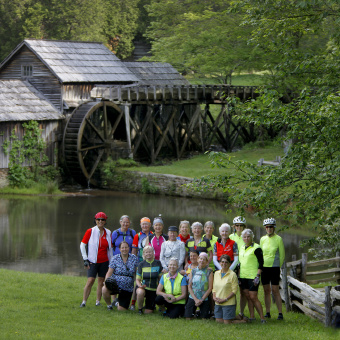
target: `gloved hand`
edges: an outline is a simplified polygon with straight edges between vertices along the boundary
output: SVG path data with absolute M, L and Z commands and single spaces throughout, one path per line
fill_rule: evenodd
M 260 280 L 260 279 L 257 275 L 253 281 L 255 286 L 257 286 L 259 284 Z
M 84 260 L 84 266 L 86 267 L 90 266 L 90 264 L 88 260 Z

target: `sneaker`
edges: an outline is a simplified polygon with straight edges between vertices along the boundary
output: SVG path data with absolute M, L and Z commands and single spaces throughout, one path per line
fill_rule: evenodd
M 245 316 L 243 313 L 239 313 L 238 316 L 239 316 L 241 320 L 243 320 Z
M 143 310 L 141 309 L 139 309 L 138 312 L 139 315 L 143 315 Z
M 108 305 L 107 308 L 107 310 L 113 310 L 113 306 L 112 305 Z
M 119 303 L 118 301 L 114 302 L 113 306 L 114 305 L 116 307 L 118 307 Z
M 279 313 L 277 320 L 283 320 L 284 318 L 283 319 L 283 314 L 281 313 Z
M 261 323 L 263 324 L 267 323 L 267 320 L 263 319 L 261 319 Z
M 100 306 L 100 302 L 98 301 L 97 300 L 95 306 Z
M 135 310 L 135 305 L 131 305 L 129 309 L 133 311 Z
M 86 305 L 83 301 L 80 305 L 81 308 L 86 306 Z
M 256 321 L 256 318 L 249 318 L 248 320 L 249 322 L 253 322 Z M 264 321 L 265 321 L 265 320 L 264 319 Z
M 266 318 L 270 319 L 271 317 L 270 313 L 268 312 L 263 316 Z

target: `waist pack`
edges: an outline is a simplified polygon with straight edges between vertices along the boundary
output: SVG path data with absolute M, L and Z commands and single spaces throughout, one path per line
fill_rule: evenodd
M 115 295 L 120 293 L 120 290 L 117 283 L 116 279 L 111 276 L 112 277 L 108 277 L 105 281 L 105 285 L 107 289 L 111 292 L 111 295 Z

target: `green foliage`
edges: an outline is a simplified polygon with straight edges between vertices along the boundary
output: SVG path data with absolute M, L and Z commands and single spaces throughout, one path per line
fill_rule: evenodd
M 115 53 L 121 58 L 129 56 L 133 50 L 133 46 L 132 42 L 137 31 L 139 10 L 138 6 L 139 0 L 132 0 L 128 1 L 118 0 L 16 0 L 10 1 L 4 0 L 0 0 L 0 21 L 2 24 L 0 28 L 0 60 L 4 58 L 25 38 L 89 41 L 99 41 L 104 43 Z
M 147 30 L 146 36 L 151 40 L 152 46 L 153 60 L 170 62 L 183 72 L 187 73 L 191 72 L 203 75 L 209 75 L 218 78 L 220 83 L 232 83 L 232 76 L 235 71 L 257 69 L 258 62 L 261 58 L 256 49 L 246 44 L 250 33 L 249 26 L 240 27 L 241 19 L 240 15 L 233 13 L 229 13 L 230 7 L 230 1 L 222 0 L 211 2 L 199 2 L 190 0 L 180 1 L 167 0 L 165 1 L 151 1 L 147 8 L 151 22 Z
M 271 73 L 268 78 L 266 86 L 256 100 L 244 103 L 234 101 L 234 106 L 242 123 L 250 123 L 257 127 L 280 129 L 283 133 L 282 141 L 291 146 L 278 167 L 264 166 L 260 168 L 252 163 L 236 160 L 231 154 L 210 153 L 212 166 L 227 170 L 225 174 L 202 178 L 200 184 L 220 188 L 229 193 L 230 201 L 240 209 L 240 214 L 249 209 L 255 209 L 255 214 L 263 218 L 270 216 L 287 221 L 293 226 L 312 225 L 318 233 L 318 237 L 308 241 L 313 250 L 323 249 L 318 255 L 333 255 L 340 250 L 339 237 L 340 205 L 340 136 L 339 132 L 340 120 L 339 110 L 340 42 L 340 5 L 338 1 L 328 0 L 287 1 L 271 0 L 263 2 L 252 0 L 234 1 L 234 10 L 243 15 L 245 25 L 252 27 L 251 42 L 259 48 L 266 52 L 267 66 Z M 232 167 L 236 172 L 227 172 Z
M 155 185 L 151 184 L 147 178 L 146 177 L 142 177 L 144 178 L 141 178 L 141 186 L 142 184 L 141 192 L 145 194 L 155 194 L 159 192 L 159 190 Z
M 137 162 L 132 159 L 123 159 L 113 160 L 111 157 L 104 162 L 102 167 L 101 168 L 101 173 L 103 180 L 103 184 L 106 185 L 111 181 L 121 181 L 128 176 L 126 172 L 121 169 L 123 168 L 138 167 L 139 165 Z
M 104 24 L 102 26 L 103 33 L 107 41 L 109 48 L 120 58 L 127 58 L 133 51 L 134 47 L 132 42 L 137 31 L 139 10 L 138 5 L 140 1 L 138 0 L 104 0 L 105 16 Z
M 35 121 L 31 121 L 23 124 L 24 130 L 24 135 L 22 141 L 17 137 L 14 129 L 10 137 L 10 138 L 3 143 L 3 148 L 6 155 L 9 155 L 9 171 L 8 176 L 11 187 L 25 187 L 27 188 L 33 186 L 38 182 L 41 186 L 55 180 L 59 173 L 54 167 L 50 166 L 43 168 L 42 164 L 48 160 L 48 158 L 44 152 L 46 147 L 46 145 L 42 138 L 38 123 Z M 55 191 L 56 183 L 53 184 L 54 189 L 49 189 L 49 191 Z M 51 183 L 47 185 L 51 188 Z

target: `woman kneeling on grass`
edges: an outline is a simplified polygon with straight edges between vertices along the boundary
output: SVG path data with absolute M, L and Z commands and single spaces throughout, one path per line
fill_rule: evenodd
M 105 279 L 111 277 L 116 280 L 119 290 L 120 290 L 118 298 L 118 310 L 127 310 L 130 304 L 131 299 L 134 286 L 134 277 L 137 265 L 138 265 L 138 258 L 134 255 L 129 253 L 130 248 L 128 243 L 126 241 L 122 241 L 119 246 L 120 254 L 114 255 L 109 265 L 109 269 L 106 275 Z M 111 302 L 111 292 L 105 285 L 102 289 L 103 297 L 106 303 L 109 310 L 113 308 Z
M 143 248 L 143 261 L 139 263 L 137 271 L 136 279 L 137 293 L 137 302 L 138 306 L 139 314 L 143 314 L 143 310 L 144 298 L 145 300 L 145 313 L 147 314 L 152 313 L 155 308 L 156 289 L 158 285 L 159 277 L 162 273 L 162 266 L 161 262 L 155 259 L 155 252 L 152 246 L 147 246 Z
M 194 268 L 190 273 L 189 278 L 189 284 L 188 288 L 190 294 L 187 303 L 185 307 L 185 317 L 187 320 L 191 320 L 198 306 L 200 309 L 200 317 L 205 319 L 209 318 L 209 314 L 210 306 L 208 297 L 212 290 L 213 284 L 213 274 L 212 269 L 208 267 L 208 253 L 203 252 L 199 255 L 198 262 L 198 268 Z
M 169 261 L 168 268 L 169 272 L 164 274 L 161 278 L 156 292 L 157 296 L 155 301 L 157 305 L 164 306 L 166 307 L 166 313 L 163 315 L 172 318 L 177 318 L 183 314 L 187 293 L 187 282 L 184 276 L 177 272 L 179 264 L 177 258 L 171 258 Z
M 238 282 L 237 275 L 230 269 L 231 261 L 229 255 L 221 255 L 219 263 L 221 267 L 221 270 L 215 272 L 214 276 L 213 287 L 213 298 L 215 302 L 215 316 L 216 322 L 228 324 L 235 323 L 245 323 L 245 320 L 235 320 L 236 314 L 236 295 L 238 287 Z

